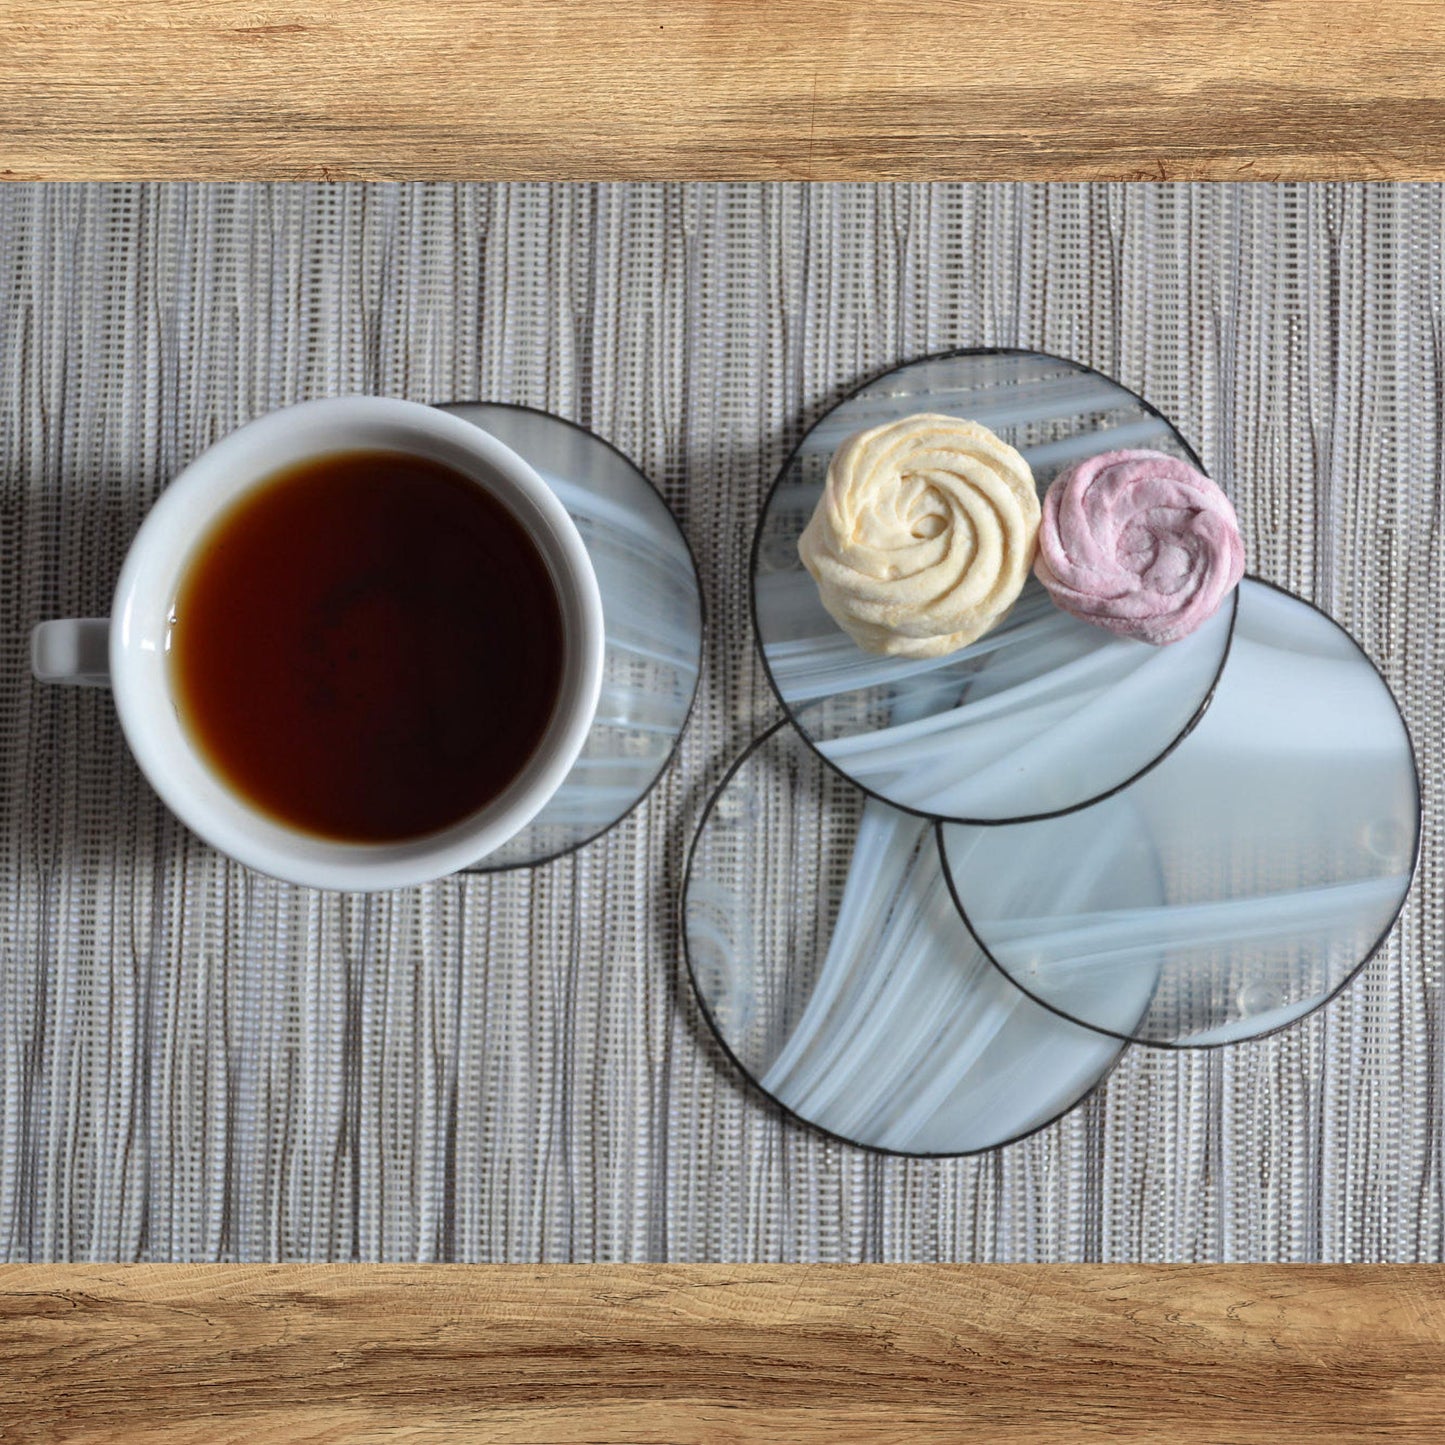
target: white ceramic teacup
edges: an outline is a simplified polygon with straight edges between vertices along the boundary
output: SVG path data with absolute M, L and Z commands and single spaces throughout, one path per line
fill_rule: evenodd
M 368 396 L 310 401 L 263 416 L 227 436 L 196 459 L 165 490 L 133 540 L 119 576 L 110 618 L 41 622 L 32 633 L 32 667 L 39 680 L 110 685 L 126 739 L 147 778 L 176 815 L 211 845 L 261 872 L 299 884 L 346 890 L 384 889 L 426 882 L 475 863 L 520 831 L 543 807 L 573 766 L 593 720 L 600 688 L 604 642 L 602 605 L 592 565 L 575 525 L 557 498 L 529 465 L 496 439 L 460 418 L 418 403 Z M 282 470 L 314 457 L 355 449 L 401 450 L 444 463 L 475 481 L 509 509 L 538 548 L 556 588 L 563 619 L 564 653 L 560 694 L 548 728 L 522 771 L 492 803 L 456 824 L 426 837 L 379 844 L 337 843 L 291 828 L 255 808 L 222 781 L 191 740 L 175 704 L 165 651 L 173 604 L 196 545 L 235 499 Z

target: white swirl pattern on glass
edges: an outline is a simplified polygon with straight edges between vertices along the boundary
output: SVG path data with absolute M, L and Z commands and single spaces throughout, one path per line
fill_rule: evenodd
M 1069 1022 L 1030 999 L 992 964 L 970 935 L 948 893 L 929 823 L 867 798 L 819 759 L 786 723 L 754 744 L 713 798 L 694 843 L 684 888 L 684 936 L 693 979 L 705 1012 L 728 1051 L 756 1083 L 796 1115 L 850 1141 L 895 1152 L 954 1154 L 997 1147 L 1041 1127 L 1074 1106 L 1107 1074 L 1123 1048 L 1119 1041 Z M 1149 1001 L 1153 983 L 1138 977 L 1112 1000 L 1120 1030 L 1132 1027 Z
M 913 362 L 875 381 L 821 418 L 789 461 L 765 504 L 755 543 L 753 586 L 759 641 L 774 688 L 799 727 L 827 758 L 872 794 L 905 809 L 974 821 L 1000 821 L 1060 812 L 1105 795 L 1156 762 L 1188 728 L 1207 701 L 1228 649 L 1234 611 L 1232 599 L 1194 634 L 1163 649 L 1111 635 L 1059 611 L 1033 577 L 1004 621 L 963 651 L 935 659 L 877 657 L 858 648 L 821 606 L 816 585 L 798 560 L 796 545 L 821 493 L 829 459 L 839 443 L 858 431 L 920 412 L 939 412 L 980 422 L 1024 454 L 1042 491 L 1063 466 L 1121 446 L 1148 448 L 1195 460 L 1171 425 L 1116 382 L 1067 360 L 1026 352 L 970 352 Z
M 595 720 L 579 758 L 559 789 L 533 822 L 472 872 L 541 863 L 588 842 L 615 824 L 643 799 L 669 761 L 686 722 L 700 677 L 702 630 L 700 590 L 691 552 L 666 502 L 640 471 L 608 444 L 574 424 L 528 408 L 492 403 L 456 403 L 445 408 L 485 429 L 528 461 L 562 502 L 576 524 L 593 563 L 602 599 L 606 637 L 602 688 Z
M 1156 769 L 1111 798 L 1060 818 L 985 828 L 947 823 L 939 828 L 940 849 L 967 920 L 1002 968 L 1032 995 L 1079 1022 L 1117 1031 L 1116 996 L 1149 985 L 1154 994 L 1132 1037 L 1155 1044 L 1201 1046 L 1252 1038 L 1296 1020 L 1340 989 L 1387 935 L 1412 883 L 1419 840 L 1419 784 L 1407 729 L 1387 685 L 1352 638 L 1321 611 L 1267 584 L 1248 578 L 1240 586 L 1238 621 L 1228 664 L 1200 725 Z

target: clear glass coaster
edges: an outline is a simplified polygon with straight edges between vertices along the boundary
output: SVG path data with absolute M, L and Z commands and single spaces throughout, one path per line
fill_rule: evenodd
M 1187 739 L 1160 766 L 1109 799 L 1061 818 L 1001 826 L 939 825 L 940 851 L 963 918 L 1005 973 L 1038 1000 L 1077 1022 L 1155 1045 L 1204 1047 L 1255 1037 L 1292 1023 L 1339 992 L 1383 942 L 1403 906 L 1416 866 L 1420 835 L 1420 792 L 1410 737 L 1389 687 L 1350 635 L 1311 604 L 1248 577 L 1241 585 L 1233 649 L 1210 708 Z M 1150 999 L 1134 1028 L 1118 1028 L 1119 992 Z
M 684 881 L 683 928 L 686 958 L 704 1014 L 728 1053 L 758 1086 L 799 1119 L 852 1143 L 905 1154 L 959 1154 L 994 1148 L 1040 1129 L 1079 1103 L 1108 1074 L 1125 1045 L 1067 1020 L 1029 998 L 995 967 L 972 938 L 949 894 L 930 823 L 868 798 L 823 761 L 785 722 L 751 745 L 712 797 L 693 843 Z M 1150 1002 L 1150 980 L 1117 989 L 1108 1003 L 1119 1034 L 1132 1031 Z
M 586 844 L 616 824 L 642 801 L 672 757 L 691 710 L 700 675 L 703 626 L 701 596 L 693 556 L 672 512 L 648 479 L 615 448 L 574 423 L 530 408 L 494 403 L 453 403 L 442 408 L 475 423 L 521 455 L 554 491 L 576 523 L 591 558 L 601 591 L 606 637 L 603 683 L 597 716 L 577 762 L 557 792 L 530 825 L 468 872 L 487 872 L 542 863 Z
M 1104 796 L 1146 771 L 1185 735 L 1207 705 L 1229 649 L 1234 616 L 1233 598 L 1195 634 L 1164 648 L 1117 637 L 1059 611 L 1032 576 L 1006 621 L 963 651 L 938 659 L 880 657 L 860 650 L 827 614 L 797 553 L 797 541 L 822 492 L 830 456 L 842 441 L 858 431 L 920 412 L 940 412 L 983 423 L 1024 454 L 1042 490 L 1064 466 L 1112 448 L 1151 448 L 1200 463 L 1165 417 L 1118 383 L 1073 361 L 1026 351 L 975 350 L 924 358 L 875 379 L 827 413 L 805 437 L 769 492 L 755 538 L 752 581 L 755 622 L 765 667 L 784 708 L 821 754 L 869 793 L 906 810 L 966 821 L 993 822 L 1057 814 Z

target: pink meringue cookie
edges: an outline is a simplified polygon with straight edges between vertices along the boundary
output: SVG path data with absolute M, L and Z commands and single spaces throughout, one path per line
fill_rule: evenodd
M 1182 639 L 1210 618 L 1244 573 L 1244 552 L 1234 508 L 1217 484 L 1182 459 L 1147 450 L 1120 450 L 1089 458 L 1056 476 L 1043 501 L 1034 572 L 1060 608 L 1079 618 L 1124 636 L 1159 645 Z

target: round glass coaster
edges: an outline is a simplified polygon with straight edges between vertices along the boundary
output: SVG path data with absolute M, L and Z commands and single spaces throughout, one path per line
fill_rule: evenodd
M 938 412 L 982 423 L 1019 450 L 1030 463 L 1041 492 L 1064 466 L 1113 448 L 1150 448 L 1200 463 L 1167 419 L 1119 383 L 1075 362 L 1030 351 L 974 350 L 924 358 L 877 377 L 827 413 L 807 434 L 781 472 L 765 503 L 754 542 L 752 583 L 755 622 L 764 664 L 784 708 L 821 754 L 869 793 L 906 810 L 964 821 L 993 822 L 1052 815 L 1095 801 L 1139 776 L 1178 743 L 1206 708 L 1229 648 L 1235 608 L 1233 598 L 1192 635 L 1165 648 L 1121 638 L 1062 613 L 1033 576 L 1005 621 L 970 646 L 944 658 L 882 657 L 862 651 L 822 608 L 815 583 L 798 558 L 797 542 L 822 492 L 830 458 L 840 443 L 856 432 L 917 413 Z
M 1208 712 L 1178 749 L 1139 781 L 1104 801 L 1060 818 L 986 828 L 946 823 L 938 827 L 940 852 L 961 913 L 1002 970 L 1035 998 L 1077 1022 L 1157 1046 L 1210 1046 L 1256 1037 L 1294 1022 L 1338 993 L 1381 945 L 1402 908 L 1416 868 L 1420 836 L 1420 791 L 1411 742 L 1398 706 L 1383 679 L 1351 636 L 1308 602 L 1249 577 L 1241 584 L 1233 650 Z M 1118 991 L 1150 999 L 1135 1028 L 1119 1030 L 1115 1001 Z
M 911 1155 L 962 1154 L 998 1147 L 1042 1128 L 1079 1103 L 1110 1072 L 1124 1045 L 1040 1006 L 1011 983 L 984 955 L 949 896 L 930 822 L 870 799 L 829 766 L 784 722 L 749 746 L 710 801 L 691 848 L 683 883 L 684 952 L 702 1010 L 725 1049 L 754 1083 L 795 1116 L 852 1144 Z M 1132 1029 L 1150 1001 L 1148 984 L 1117 991 L 1110 1002 L 1120 1033 Z
M 668 505 L 646 477 L 614 447 L 572 422 L 525 407 L 492 403 L 452 403 L 441 408 L 476 424 L 521 455 L 557 495 L 575 522 L 593 563 L 601 593 L 606 637 L 602 689 L 596 717 L 578 760 L 555 795 L 526 828 L 468 872 L 487 872 L 542 863 L 580 847 L 614 826 L 642 801 L 672 757 L 691 710 L 700 675 L 703 625 L 701 595 L 692 553 Z

